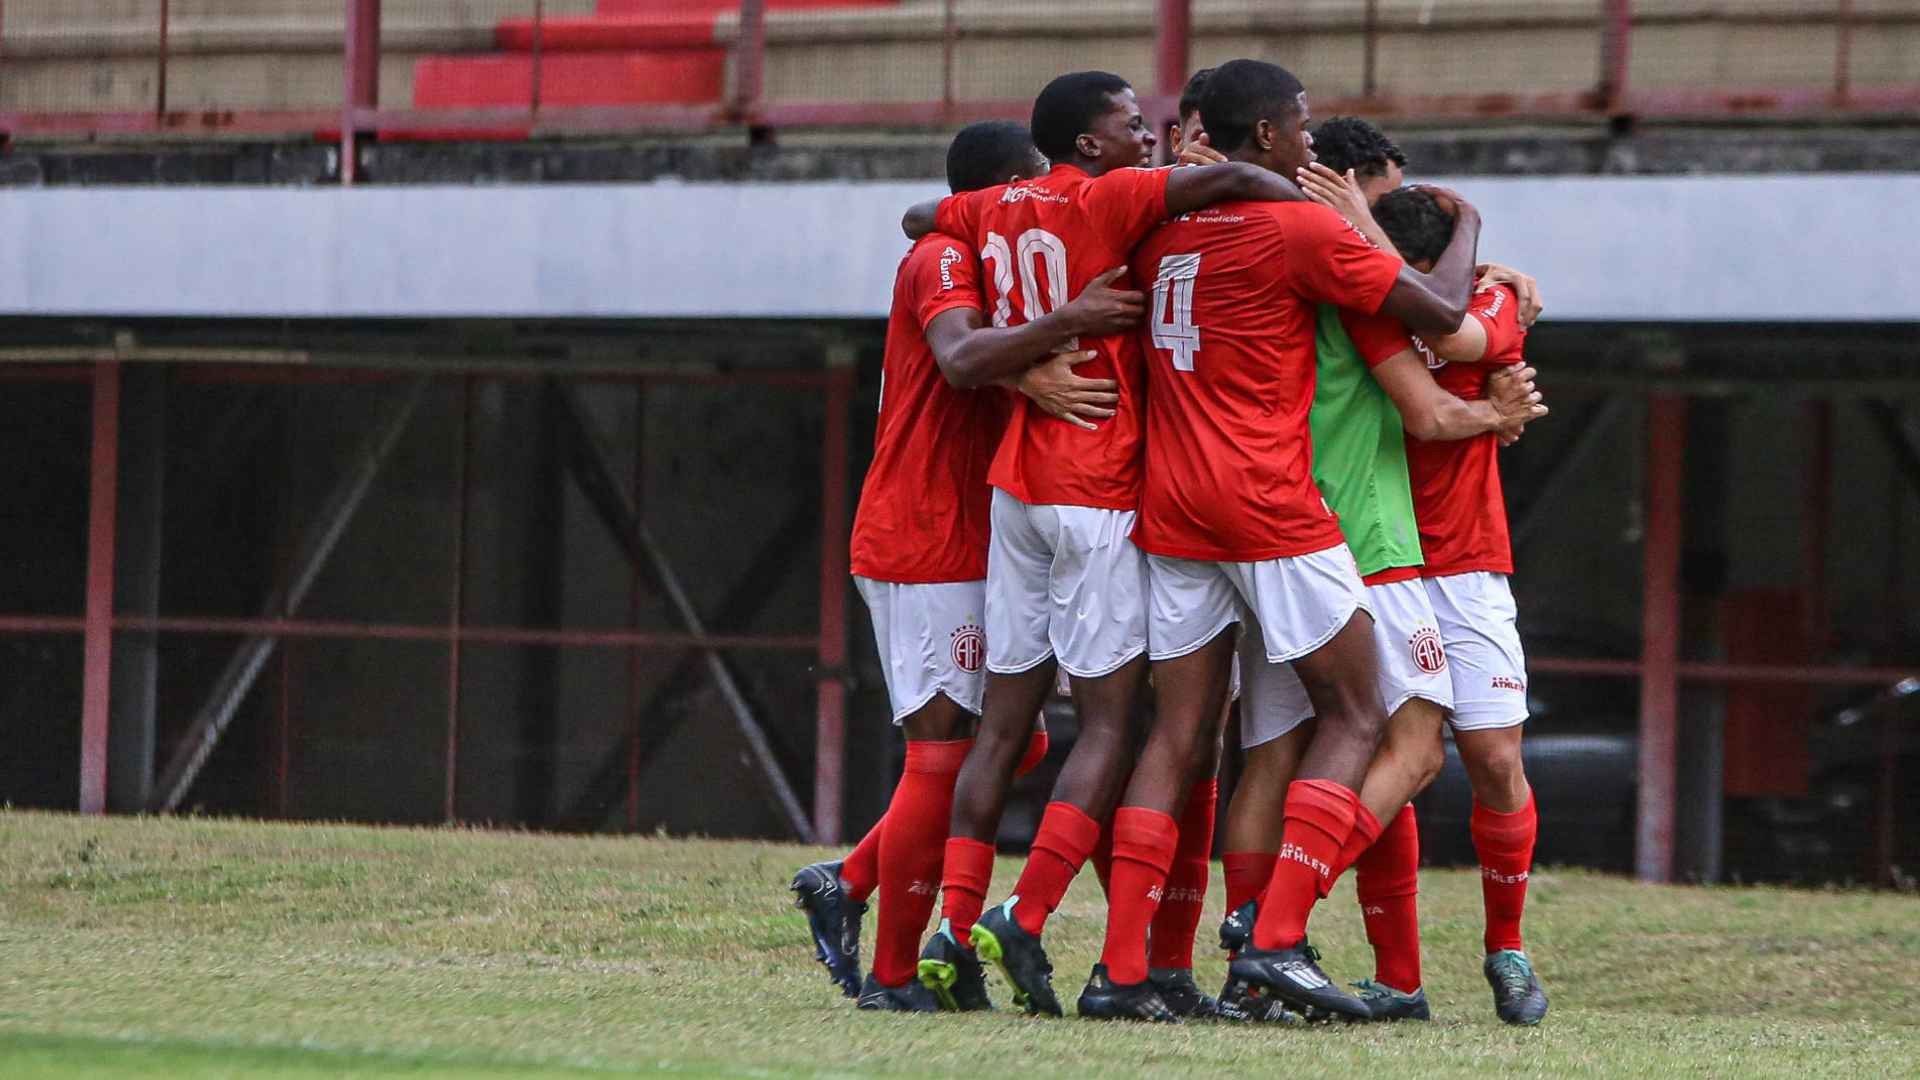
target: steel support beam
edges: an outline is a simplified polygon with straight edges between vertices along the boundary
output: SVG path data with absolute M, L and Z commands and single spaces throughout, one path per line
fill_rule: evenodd
M 390 407 L 361 448 L 354 467 L 333 491 L 289 564 L 288 576 L 264 604 L 264 618 L 287 618 L 296 613 L 399 440 L 423 396 L 428 380 L 415 380 Z M 170 813 L 180 805 L 279 641 L 277 636 L 261 635 L 248 638 L 230 659 L 159 780 L 148 809 Z
M 116 610 L 152 618 L 159 615 L 162 562 L 167 370 L 161 366 L 137 366 L 123 374 L 125 467 L 120 470 L 119 521 L 129 527 L 117 539 Z M 152 792 L 157 725 L 158 636 L 154 631 L 120 632 L 112 656 L 112 692 L 107 805 L 114 813 L 143 811 Z
M 351 185 L 357 180 L 358 138 L 359 126 L 356 121 L 360 111 L 378 108 L 382 0 L 346 0 L 344 67 L 345 94 L 340 120 L 340 176 L 343 185 Z
M 1156 0 L 1155 56 L 1155 93 L 1177 99 L 1189 75 L 1191 24 L 1191 0 Z M 1149 122 L 1158 125 L 1158 117 L 1150 118 Z
M 1643 601 L 1636 875 L 1643 881 L 1664 882 L 1672 879 L 1677 788 L 1677 744 L 1681 603 L 1679 570 L 1681 561 L 1687 402 L 1682 396 L 1655 396 L 1648 400 Z
M 835 844 L 842 840 L 847 693 L 847 597 L 849 590 L 849 563 L 848 458 L 849 414 L 857 356 L 852 344 L 834 344 L 827 348 L 827 367 L 836 377 L 827 392 L 822 454 L 820 590 L 820 643 L 817 674 L 817 718 L 815 789 L 815 842 Z
M 691 634 L 706 635 L 705 624 L 654 537 L 641 520 L 609 464 L 609 458 L 573 388 L 567 387 L 559 392 L 560 412 L 568 445 L 567 461 L 578 485 L 629 559 L 658 582 L 678 620 Z M 708 648 L 702 650 L 703 661 L 728 707 L 756 764 L 767 781 L 776 808 L 799 839 L 817 839 L 766 735 L 718 649 Z
M 96 364 L 93 377 L 91 470 L 81 729 L 81 751 L 78 807 L 81 813 L 98 814 L 105 811 L 108 761 L 118 468 L 118 444 L 121 371 L 118 362 Z

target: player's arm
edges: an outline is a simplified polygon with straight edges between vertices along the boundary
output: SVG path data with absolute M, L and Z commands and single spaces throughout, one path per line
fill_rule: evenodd
M 1436 197 L 1455 206 L 1455 226 L 1450 242 L 1429 273 L 1424 274 L 1405 265 L 1378 311 L 1402 322 L 1410 330 L 1425 337 L 1442 337 L 1458 331 L 1466 317 L 1473 294 L 1477 245 L 1482 221 L 1476 209 L 1458 197 L 1435 188 Z
M 1409 347 L 1372 368 L 1372 373 L 1394 404 L 1409 435 L 1421 441 L 1454 441 L 1493 431 L 1505 438 L 1516 437 L 1525 424 L 1548 414 L 1533 383 L 1533 368 L 1502 369 L 1504 378 L 1488 382 L 1487 397 L 1476 401 L 1466 401 L 1442 389 L 1431 375 L 1422 356 Z
M 1096 421 L 1117 416 L 1118 386 L 1115 380 L 1084 378 L 1074 373 L 1072 367 L 1093 359 L 1097 354 L 1091 351 L 1071 351 L 1054 354 L 1041 363 L 1031 365 L 1018 375 L 996 380 L 995 384 L 1020 393 L 1049 415 L 1088 430 L 1097 429 Z
M 1165 196 L 1167 217 L 1177 216 L 1221 202 L 1237 201 L 1302 202 L 1306 197 L 1296 185 L 1271 171 L 1245 162 L 1227 162 L 1219 164 L 1180 167 L 1168 171 Z
M 912 205 L 906 212 L 902 220 L 902 229 L 910 240 L 917 240 L 935 230 L 936 217 L 941 200 L 934 199 Z
M 926 339 L 944 376 L 954 387 L 971 388 L 1021 376 L 1052 353 L 1069 346 L 1079 336 L 1106 336 L 1134 331 L 1145 316 L 1145 294 L 1112 288 L 1112 283 L 1127 271 L 1124 266 L 1100 274 L 1075 300 L 1026 324 L 1008 327 L 986 327 L 979 309 L 957 307 L 940 313 L 926 326 Z

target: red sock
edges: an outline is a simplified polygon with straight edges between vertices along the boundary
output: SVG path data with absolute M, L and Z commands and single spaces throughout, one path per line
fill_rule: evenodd
M 877 888 L 879 881 L 880 846 L 885 824 L 884 814 L 845 858 L 840 871 L 846 894 L 853 900 L 864 902 Z
M 1203 915 L 1210 871 L 1210 858 L 1218 790 L 1216 778 L 1194 785 L 1178 824 L 1178 845 L 1166 877 L 1165 890 L 1150 928 L 1148 962 L 1151 969 L 1190 969 L 1193 965 L 1194 938 Z
M 1179 842 L 1179 827 L 1171 816 L 1155 810 L 1122 806 L 1113 816 L 1114 856 L 1112 885 L 1105 941 L 1101 958 L 1113 982 L 1133 985 L 1148 978 L 1148 930 L 1162 901 L 1164 885 Z
M 1537 832 L 1537 813 L 1532 791 L 1522 809 L 1511 813 L 1498 813 L 1475 801 L 1469 828 L 1481 867 L 1484 905 L 1486 916 L 1485 947 L 1488 954 L 1505 949 L 1524 949 L 1520 927 Z
M 1282 846 L 1254 928 L 1254 947 L 1265 950 L 1296 946 L 1303 938 L 1312 907 L 1331 885 L 1333 865 L 1353 828 L 1359 800 L 1353 791 L 1328 779 L 1293 780 L 1285 798 Z
M 1417 904 L 1419 852 L 1418 828 L 1413 807 L 1409 804 L 1399 812 L 1373 845 L 1364 851 L 1354 863 L 1357 897 L 1362 910 L 1367 936 L 1376 954 L 1375 981 L 1409 994 L 1421 987 L 1422 979 Z
M 1014 910 L 1015 919 L 1028 934 L 1039 935 L 1098 841 L 1101 826 L 1078 807 L 1063 801 L 1055 801 L 1048 804 L 1036 834 L 1028 860 L 1015 889 L 1019 901 Z
M 1361 855 L 1376 842 L 1382 833 L 1382 825 L 1378 818 L 1362 804 L 1356 804 L 1354 829 L 1343 846 L 1328 883 L 1328 887 L 1350 868 Z M 1328 892 L 1322 891 L 1321 898 L 1325 898 Z
M 1025 754 L 1016 766 L 1015 775 L 1016 779 L 1027 774 L 1040 764 L 1046 756 L 1050 743 L 1047 731 L 1043 728 L 1036 728 L 1032 734 Z
M 995 852 L 992 844 L 963 837 L 949 837 L 945 843 L 942 873 L 942 918 L 947 921 L 957 941 L 963 945 L 971 945 L 969 931 L 981 914 L 992 875 Z
M 1229 912 L 1237 910 L 1249 901 L 1256 900 L 1261 896 L 1273 874 L 1278 855 L 1271 852 L 1229 852 L 1222 855 L 1226 894 L 1226 907 Z
M 885 817 L 880 860 L 881 886 L 872 971 L 877 982 L 888 987 L 904 986 L 916 973 L 919 947 L 941 879 L 941 865 L 952 808 L 955 780 L 973 742 L 969 739 L 946 741 L 907 741 L 905 768 Z
M 1093 866 L 1104 896 L 1111 901 L 1111 880 L 1113 857 L 1113 843 L 1112 820 L 1110 819 L 1102 828 L 1093 850 L 1089 854 L 1088 863 Z

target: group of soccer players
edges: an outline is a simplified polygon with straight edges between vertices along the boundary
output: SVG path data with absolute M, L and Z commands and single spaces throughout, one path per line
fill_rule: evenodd
M 997 964 L 1026 1012 L 1062 1015 L 1042 934 L 1074 877 L 1091 860 L 1109 900 L 1105 942 L 1077 1004 L 1086 1018 L 1426 1019 L 1417 916 L 1418 831 L 1410 801 L 1440 770 L 1448 724 L 1476 794 L 1471 833 L 1482 866 L 1487 976 L 1502 1020 L 1537 1024 L 1548 1007 L 1519 933 L 1537 822 L 1519 751 L 1527 682 L 1507 578 L 1512 569 L 1496 451 L 1546 411 L 1521 356 L 1526 327 L 1541 310 L 1531 278 L 1477 261 L 1478 212 L 1451 191 L 1402 185 L 1403 155 L 1373 126 L 1350 118 L 1311 128 L 1304 86 L 1276 65 L 1239 59 L 1195 75 L 1180 103 L 1173 168 L 1148 168 L 1156 141 L 1124 79 L 1100 71 L 1061 75 L 1036 98 L 1030 128 L 997 121 L 963 129 L 947 155 L 951 197 L 910 208 L 888 329 L 875 451 L 853 529 L 851 570 L 871 613 L 895 721 L 907 736 L 905 770 L 883 820 L 842 860 L 804 867 L 792 883 L 830 976 L 864 1008 L 922 1011 L 991 1009 L 983 968 Z M 987 907 L 995 837 L 1009 785 L 1047 754 L 1039 708 L 1063 674 L 1079 724 L 1023 869 L 1005 902 Z M 1208 884 L 1223 734 L 1236 697 L 1245 762 L 1225 829 L 1228 977 L 1217 999 L 1197 987 L 1192 952 Z M 1306 936 L 1311 910 L 1351 865 L 1377 969 L 1350 994 L 1325 975 Z M 877 890 L 879 909 L 871 972 L 860 977 L 860 920 Z M 942 918 L 922 949 L 937 892 Z

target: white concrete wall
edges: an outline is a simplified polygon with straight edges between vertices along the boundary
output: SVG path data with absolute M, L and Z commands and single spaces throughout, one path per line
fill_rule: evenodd
M 0 314 L 279 317 L 469 316 L 474 317 L 884 317 L 902 240 L 896 223 L 907 204 L 942 192 L 936 183 L 664 184 L 640 185 L 321 189 L 119 188 L 0 190 Z M 1482 255 L 1523 267 L 1542 279 L 1552 318 L 1612 321 L 1920 321 L 1920 174 L 1771 177 L 1444 179 L 1480 206 L 1487 222 Z

